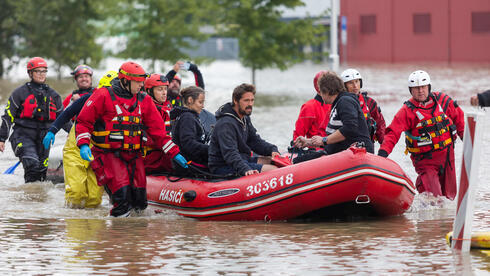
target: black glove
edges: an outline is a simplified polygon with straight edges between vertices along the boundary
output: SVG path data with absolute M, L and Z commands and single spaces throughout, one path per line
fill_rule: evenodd
M 389 154 L 384 150 L 382 149 L 381 148 L 378 152 L 378 156 L 384 157 L 384 158 L 388 157 Z

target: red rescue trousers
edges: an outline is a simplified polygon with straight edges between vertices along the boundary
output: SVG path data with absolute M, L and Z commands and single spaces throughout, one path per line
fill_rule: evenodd
M 111 211 L 111 215 L 116 217 L 126 215 L 131 209 L 144 210 L 147 206 L 146 183 L 146 176 L 142 157 L 139 151 L 130 152 L 126 151 L 105 151 L 93 146 L 92 150 L 94 159 L 91 163 L 92 168 L 96 176 L 98 185 L 104 187 L 109 195 L 113 206 Z
M 455 167 L 454 148 L 450 146 L 447 148 L 442 150 L 434 151 L 429 155 L 424 158 L 420 159 L 420 155 L 416 155 L 412 154 L 411 158 L 416 171 L 418 175 L 416 182 L 416 186 L 419 193 L 426 192 L 430 192 L 435 196 L 444 196 L 453 201 L 457 193 L 457 189 Z

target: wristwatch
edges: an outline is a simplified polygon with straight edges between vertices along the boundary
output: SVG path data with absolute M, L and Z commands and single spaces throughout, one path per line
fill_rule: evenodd
M 327 144 L 327 136 L 326 136 L 322 138 L 323 145 L 326 146 Z

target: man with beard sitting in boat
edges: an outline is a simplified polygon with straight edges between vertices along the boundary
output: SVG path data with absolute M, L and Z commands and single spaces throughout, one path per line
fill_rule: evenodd
M 272 170 L 278 168 L 270 163 L 273 158 L 280 155 L 276 146 L 265 141 L 256 133 L 256 129 L 252 125 L 250 117 L 255 97 L 255 86 L 248 84 L 241 84 L 234 89 L 232 96 L 233 102 L 227 103 L 220 107 L 216 113 L 217 122 L 212 135 L 209 150 L 209 160 L 208 164 L 212 173 L 223 175 L 232 174 L 249 175 Z M 261 157 L 252 157 L 253 152 L 262 155 Z
M 369 153 L 374 153 L 374 148 L 369 133 L 366 121 L 356 95 L 345 91 L 344 83 L 335 73 L 327 73 L 320 78 L 318 83 L 320 88 L 321 95 L 325 103 L 332 105 L 329 122 L 326 131 L 327 136 L 314 136 L 310 139 L 300 136 L 295 141 L 295 147 L 324 147 L 325 151 L 321 151 L 308 154 L 295 158 L 294 163 L 300 162 L 320 157 L 325 154 L 333 154 L 347 149 L 354 143 L 363 143 Z
M 386 157 L 390 154 L 404 131 L 407 145 L 406 153 L 410 152 L 412 162 L 418 175 L 416 182 L 417 189 L 420 193 L 425 192 L 431 193 L 435 196 L 444 196 L 451 200 L 455 198 L 457 191 L 454 157 L 454 143 L 458 136 L 463 140 L 464 124 L 464 113 L 457 103 L 444 93 L 438 92 L 431 92 L 431 82 L 429 73 L 418 69 L 410 74 L 408 80 L 408 87 L 412 96 L 396 114 L 386 132 L 384 141 L 377 154 Z

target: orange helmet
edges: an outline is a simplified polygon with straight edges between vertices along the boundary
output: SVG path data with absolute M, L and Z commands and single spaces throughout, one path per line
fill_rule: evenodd
M 168 80 L 167 79 L 164 75 L 156 74 L 151 74 L 149 78 L 145 80 L 144 88 L 147 90 L 157 86 L 164 86 L 164 85 L 168 86 L 169 84 Z
M 43 67 L 48 68 L 47 63 L 43 58 L 39 57 L 35 57 L 31 59 L 30 59 L 27 64 L 27 69 L 28 71 L 32 70 L 36 68 Z
M 119 70 L 118 77 L 120 79 L 124 79 L 138 81 L 145 81 L 145 80 L 148 76 L 145 72 L 145 70 L 138 64 L 134 62 L 129 61 L 122 64 Z
M 314 83 L 314 87 L 318 94 L 319 92 L 320 94 L 320 90 L 318 85 L 318 81 L 321 76 L 326 73 L 328 73 L 328 71 L 322 70 L 323 71 L 319 71 L 315 76 L 313 81 Z

